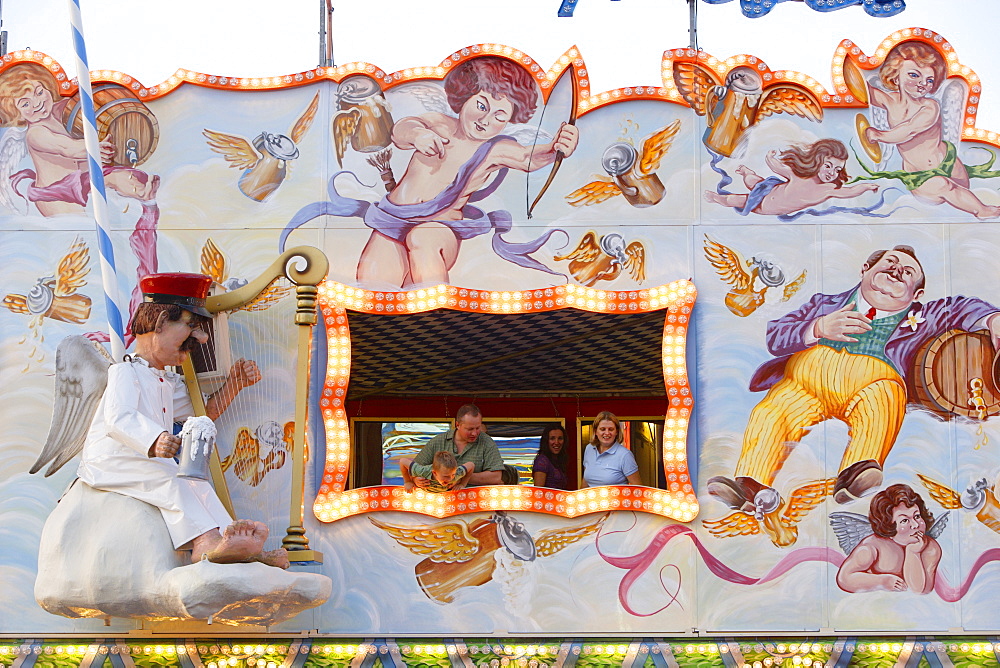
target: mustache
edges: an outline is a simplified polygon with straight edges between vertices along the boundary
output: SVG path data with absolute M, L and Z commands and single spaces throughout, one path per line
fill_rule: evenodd
M 180 346 L 180 350 L 187 352 L 192 352 L 200 345 L 198 341 L 192 336 L 186 339 Z

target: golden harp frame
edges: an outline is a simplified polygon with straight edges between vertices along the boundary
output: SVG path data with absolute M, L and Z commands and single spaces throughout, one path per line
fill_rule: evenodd
M 285 251 L 266 269 L 248 284 L 238 289 L 207 298 L 206 309 L 214 314 L 235 309 L 253 301 L 278 278 L 284 276 L 295 286 L 297 301 L 294 322 L 297 327 L 297 350 L 295 380 L 294 426 L 292 456 L 292 477 L 290 494 L 289 523 L 282 545 L 288 552 L 291 562 L 322 562 L 323 554 L 310 549 L 304 526 L 305 436 L 308 401 L 311 329 L 317 322 L 316 303 L 319 283 L 325 278 L 329 267 L 328 259 L 320 249 L 307 246 L 300 246 Z M 212 452 L 210 468 L 216 493 L 232 517 L 236 516 L 217 450 Z M 205 405 L 192 361 L 189 357 L 182 368 L 196 414 L 205 415 Z

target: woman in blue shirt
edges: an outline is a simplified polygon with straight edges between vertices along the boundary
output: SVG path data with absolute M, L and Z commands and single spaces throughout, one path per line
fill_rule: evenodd
M 623 446 L 621 440 L 622 436 L 620 422 L 616 416 L 608 411 L 601 411 L 593 423 L 592 438 L 585 450 L 583 459 L 584 471 L 584 487 L 627 484 L 636 485 L 642 484 L 635 459 L 631 451 Z

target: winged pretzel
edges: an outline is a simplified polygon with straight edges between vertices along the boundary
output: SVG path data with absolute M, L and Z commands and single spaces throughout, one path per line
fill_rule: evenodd
M 798 488 L 792 493 L 787 505 L 779 519 L 787 527 L 791 527 L 799 522 L 814 508 L 833 492 L 836 481 L 836 477 L 806 484 Z M 758 520 L 752 515 L 738 511 L 718 520 L 703 520 L 702 525 L 713 535 L 720 538 L 744 535 L 755 535 L 761 532 Z
M 456 563 L 468 561 L 481 549 L 480 541 L 469 532 L 467 523 L 460 520 L 451 521 L 434 524 L 401 526 L 383 522 L 371 517 L 372 524 L 388 533 L 395 541 L 416 555 L 426 557 L 437 563 Z

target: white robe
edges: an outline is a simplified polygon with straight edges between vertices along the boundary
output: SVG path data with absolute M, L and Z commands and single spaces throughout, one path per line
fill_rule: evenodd
M 89 429 L 78 471 L 79 478 L 94 488 L 114 492 L 135 498 L 159 508 L 175 549 L 181 549 L 193 539 L 213 529 L 229 526 L 232 519 L 208 482 L 177 477 L 178 464 L 171 458 L 148 457 L 149 449 L 162 432 L 172 433 L 174 421 L 189 417 L 194 412 L 183 379 L 177 374 L 152 368 L 144 360 L 137 358 L 133 361 L 112 365 L 109 369 L 108 384 Z

